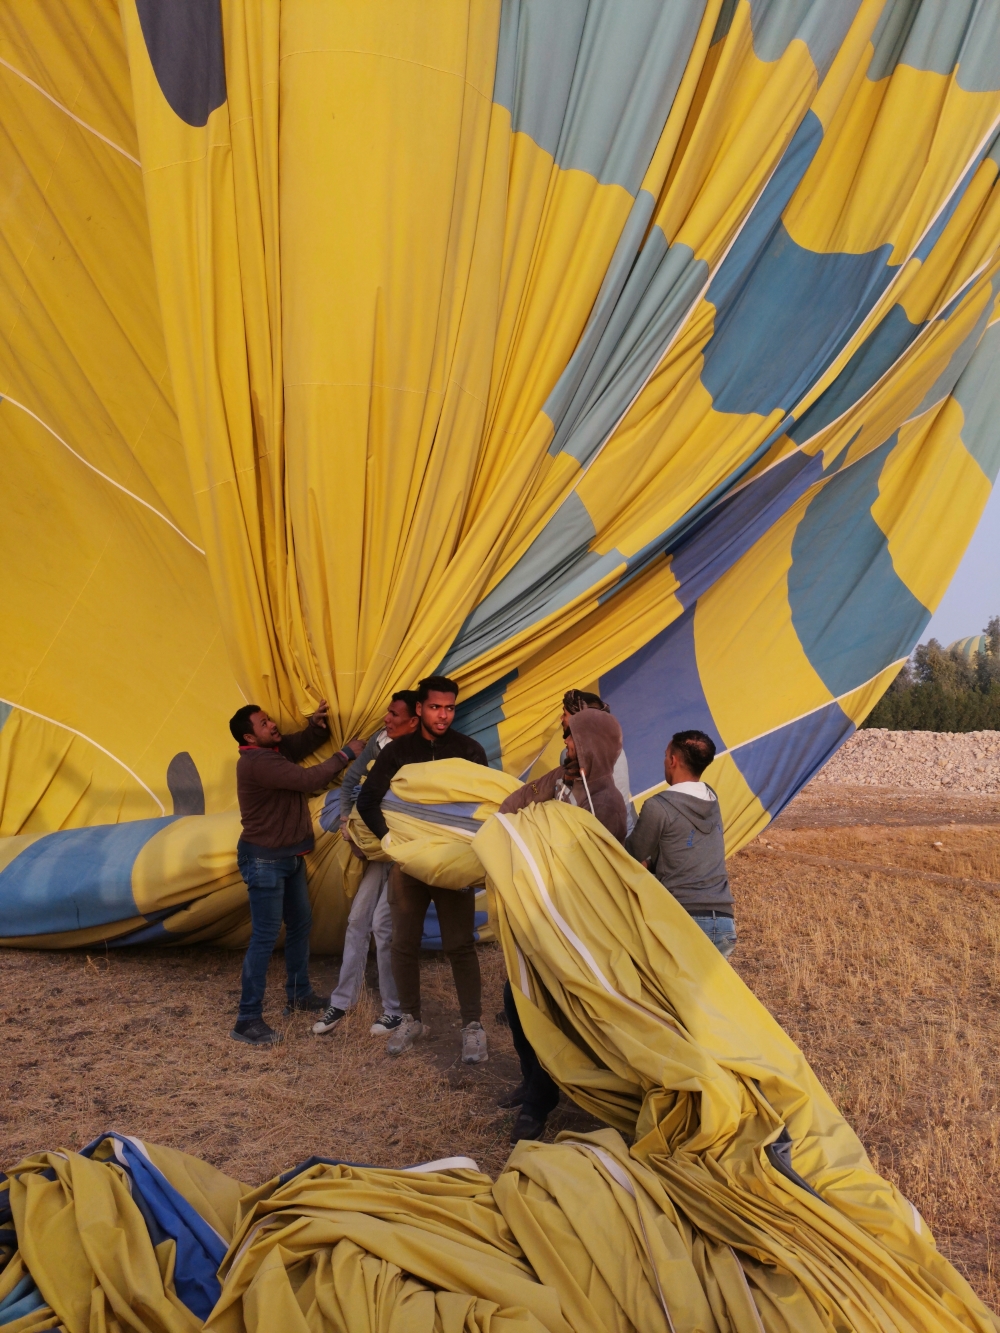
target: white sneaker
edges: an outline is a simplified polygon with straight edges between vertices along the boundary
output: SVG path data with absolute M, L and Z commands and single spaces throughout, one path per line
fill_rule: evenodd
M 399 1028 L 403 1021 L 402 1017 L 398 1015 L 394 1016 L 384 1013 L 370 1026 L 370 1035 L 375 1036 L 385 1036 L 395 1031 Z
M 470 1064 L 484 1063 L 488 1060 L 487 1039 L 485 1031 L 479 1021 L 473 1021 L 462 1029 L 462 1062 Z
M 386 1050 L 389 1054 L 395 1056 L 409 1050 L 417 1039 L 423 1037 L 427 1037 L 431 1034 L 429 1027 L 408 1014 L 404 1014 L 398 1027 L 389 1037 Z

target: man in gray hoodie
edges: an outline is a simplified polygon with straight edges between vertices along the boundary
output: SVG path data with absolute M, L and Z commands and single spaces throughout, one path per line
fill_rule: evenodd
M 656 876 L 700 926 L 726 959 L 732 954 L 737 940 L 732 900 L 726 868 L 722 819 L 717 795 L 700 777 L 715 757 L 715 744 L 703 731 L 689 730 L 674 734 L 665 754 L 665 777 L 669 789 L 645 800 L 634 830 L 625 843 L 627 850 Z

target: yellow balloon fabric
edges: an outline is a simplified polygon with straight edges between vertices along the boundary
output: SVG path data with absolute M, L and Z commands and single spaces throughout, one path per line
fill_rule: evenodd
M 261 703 L 291 728 L 324 696 L 332 703 L 334 741 L 373 730 L 392 692 L 440 667 L 462 686 L 461 727 L 482 739 L 495 766 L 520 776 L 557 740 L 559 701 L 566 687 L 599 687 L 621 721 L 636 796 L 662 784 L 662 745 L 675 728 L 698 725 L 712 735 L 730 848 L 758 832 L 863 719 L 917 641 L 962 555 L 1000 466 L 997 429 L 1000 68 L 997 1 L 828 0 L 773 5 L 753 0 L 433 0 L 288 0 L 161 6 L 146 0 L 41 0 L 0 14 L 0 294 L 0 451 L 9 487 L 1 541 L 10 640 L 0 660 L 0 837 L 234 809 L 233 748 L 224 721 L 243 700 Z
M 374 730 L 391 694 L 440 669 L 461 686 L 460 728 L 483 741 L 496 772 L 428 766 L 400 775 L 381 852 L 444 888 L 486 882 L 526 1031 L 558 1082 L 611 1126 L 599 1134 L 519 1147 L 495 1184 L 464 1163 L 408 1173 L 318 1164 L 254 1190 L 123 1135 L 25 1160 L 2 1185 L 18 1247 L 0 1273 L 0 1311 L 12 1329 L 525 1329 L 987 1331 L 997 1324 L 936 1249 L 916 1211 L 881 1179 L 794 1047 L 672 901 L 585 813 L 555 805 L 493 818 L 505 790 L 558 753 L 560 700 L 567 687 L 598 688 L 622 723 L 634 794 L 658 788 L 665 740 L 682 726 L 709 732 L 730 850 L 758 832 L 861 722 L 918 640 L 958 563 L 999 471 L 1000 0 L 432 0 L 204 0 L 39 0 L 0 9 L 0 454 L 7 483 L 0 537 L 8 631 L 0 661 L 0 942 L 42 948 L 97 941 L 246 940 L 246 896 L 236 874 L 235 751 L 225 720 L 243 702 L 259 703 L 291 730 L 325 696 L 335 742 Z M 324 834 L 310 861 L 317 947 L 337 947 L 358 866 L 337 834 Z
M 42 1152 L 12 1167 L 0 1193 L 0 1226 L 6 1197 L 18 1247 L 0 1276 L 0 1306 L 14 1291 L 39 1321 L 54 1313 L 70 1333 L 101 1327 L 236 1333 L 404 1330 L 408 1333 L 568 1332 L 675 1333 L 885 1333 L 995 1333 L 1000 1326 L 936 1247 L 917 1210 L 879 1175 L 796 1047 L 674 899 L 585 810 L 553 802 L 486 818 L 471 844 L 486 879 L 521 1021 L 542 1063 L 568 1093 L 610 1125 L 601 1131 L 518 1145 L 495 1183 L 462 1156 L 396 1171 L 314 1158 L 253 1190 L 200 1162 L 114 1133 L 77 1152 Z M 440 815 L 440 766 L 421 764 L 406 774 L 408 800 Z M 496 775 L 466 763 L 462 789 L 491 799 Z

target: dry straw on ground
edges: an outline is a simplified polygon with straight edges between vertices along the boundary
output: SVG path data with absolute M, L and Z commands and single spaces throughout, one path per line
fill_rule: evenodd
M 997 890 L 937 883 L 902 874 L 883 874 L 810 866 L 780 853 L 800 852 L 1000 880 L 996 829 L 948 826 L 911 829 L 821 829 L 765 835 L 776 854 L 752 846 L 731 863 L 739 910 L 740 944 L 734 959 L 739 971 L 808 1056 L 820 1079 L 864 1142 L 875 1165 L 917 1206 L 943 1250 L 994 1308 L 1000 1307 L 1000 1084 L 996 1056 L 1000 1033 L 1000 897 Z
M 116 1128 L 197 1154 L 253 1184 L 313 1154 L 394 1166 L 462 1152 L 494 1174 L 506 1160 L 511 1114 L 496 1110 L 496 1097 L 516 1076 L 508 1032 L 493 1019 L 501 1007 L 503 961 L 495 945 L 482 949 L 491 1061 L 481 1068 L 462 1067 L 457 1059 L 459 1018 L 447 966 L 437 958 L 424 965 L 425 1015 L 434 1025 L 434 1040 L 395 1062 L 366 1031 L 377 1010 L 370 996 L 331 1039 L 311 1038 L 307 1015 L 281 1022 L 281 969 L 277 959 L 270 973 L 267 1016 L 288 1031 L 285 1046 L 269 1051 L 248 1050 L 227 1037 L 238 994 L 240 956 L 207 949 L 97 953 L 2 953 L 0 1017 L 5 1078 L 0 1086 L 0 1165 L 7 1166 L 32 1148 L 79 1147 L 105 1129 Z M 735 966 L 802 1048 L 882 1171 L 917 1205 L 944 1250 L 989 1302 L 1000 1303 L 994 1236 L 1000 1236 L 1000 1095 L 996 1059 L 1000 1028 L 1000 905 L 996 891 L 796 861 L 794 853 L 999 879 L 993 830 L 972 825 L 919 828 L 790 828 L 779 826 L 731 862 L 740 934 Z M 329 990 L 337 973 L 333 960 L 315 960 L 314 981 Z M 588 1122 L 565 1108 L 554 1117 L 553 1129 Z

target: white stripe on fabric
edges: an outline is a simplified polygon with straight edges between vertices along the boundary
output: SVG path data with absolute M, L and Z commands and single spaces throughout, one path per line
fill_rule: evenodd
M 427 1173 L 452 1170 L 471 1170 L 479 1172 L 480 1168 L 475 1160 L 466 1156 L 454 1156 L 408 1167 L 402 1169 L 409 1173 Z
M 159 808 L 161 815 L 165 815 L 165 807 L 156 795 L 142 780 L 138 775 L 116 756 L 84 733 L 68 725 L 9 700 L 0 698 L 0 703 L 61 728 L 82 739 L 93 746 L 118 765 L 143 788 Z
M 48 100 L 58 109 L 83 128 L 141 169 L 141 162 L 116 143 L 71 111 L 37 83 L 13 65 L 0 57 L 0 64 L 21 79 Z
M 636 1201 L 636 1208 L 647 1256 L 653 1271 L 659 1297 L 670 1332 L 676 1333 L 675 1327 L 664 1294 L 656 1264 L 651 1251 L 648 1235 L 633 1181 L 621 1165 L 612 1155 L 605 1150 L 592 1144 L 576 1143 L 573 1146 L 590 1152 L 597 1156 L 613 1179 Z
M 85 466 L 97 475 L 147 509 L 176 532 L 182 539 L 198 553 L 204 557 L 205 551 L 195 543 L 168 517 L 148 502 L 103 472 L 79 453 L 62 438 L 58 433 L 33 411 L 3 392 L 0 396 L 0 403 L 6 402 L 24 412 L 39 424 Z
M 834 703 L 838 703 L 870 684 L 894 665 L 901 665 L 909 659 L 904 657 L 889 664 L 867 680 L 840 695 L 759 734 L 728 749 L 722 749 L 716 752 L 715 758 L 719 759 L 727 754 L 734 754 L 739 750 L 781 730 L 813 714 L 820 712 Z M 667 784 L 661 782 L 633 796 L 633 800 L 645 799 L 649 795 L 663 790 Z
M 676 1031 L 676 1025 L 662 1015 L 624 995 L 607 980 L 590 951 L 558 911 L 552 901 L 535 860 L 527 846 L 510 823 L 508 817 L 498 812 L 496 816 L 525 857 L 543 901 L 554 923 L 578 953 L 599 983 L 607 993 L 637 1012 L 655 1020 Z

